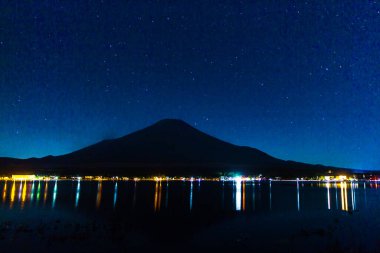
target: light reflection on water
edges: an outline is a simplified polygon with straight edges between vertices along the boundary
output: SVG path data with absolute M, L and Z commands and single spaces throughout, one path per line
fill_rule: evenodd
M 18 200 L 22 199 L 21 198 L 23 183 L 21 180 L 19 187 L 18 196 Z
M 272 208 L 272 181 L 269 181 L 269 207 L 271 211 Z
M 236 193 L 235 197 L 236 201 L 236 211 L 240 211 L 241 209 L 241 184 L 242 184 L 241 180 L 237 180 L 236 183 L 235 190 L 236 188 Z
M 335 198 L 336 202 L 335 200 L 336 204 L 336 210 L 338 210 L 339 206 L 338 191 L 337 183 L 335 181 L 334 185 L 335 189 Z
M 102 181 L 99 181 L 98 184 L 97 189 L 96 204 L 96 208 L 98 209 L 100 207 L 102 195 Z
M 193 198 L 193 183 L 191 180 L 190 193 L 190 212 L 192 210 Z
M 256 192 L 256 186 L 255 182 L 252 182 L 252 209 L 254 212 L 255 208 L 256 196 L 255 190 Z
M 330 183 L 326 183 L 327 195 L 327 207 L 330 211 L 331 208 L 330 197 Z
M 159 212 L 161 208 L 161 202 L 162 186 L 161 181 L 157 181 L 155 186 L 155 190 L 154 205 L 154 210 L 155 212 Z
M 134 181 L 133 196 L 133 209 L 136 205 L 136 201 L 137 193 L 137 181 Z
M 33 202 L 34 198 L 35 183 L 33 180 L 32 184 L 30 196 L 30 201 Z
M 297 210 L 300 211 L 300 201 L 299 186 L 299 182 L 297 179 Z
M 3 189 L 2 200 L 3 204 L 5 202 L 7 194 L 7 181 L 5 181 Z
M 14 181 L 12 185 L 11 193 L 10 204 L 10 209 L 14 208 L 13 207 L 14 202 L 15 198 L 15 192 L 16 182 Z
M 246 201 L 247 203 L 246 196 L 246 182 L 238 179 L 235 184 L 235 191 L 234 195 L 235 203 L 235 210 L 244 212 L 246 209 Z M 252 187 L 252 188 L 254 192 L 254 187 Z M 223 193 L 223 199 L 224 197 L 224 191 Z M 254 197 L 254 193 L 253 191 L 253 195 Z
M 346 211 L 348 210 L 347 193 L 347 186 L 346 182 L 341 182 L 343 183 L 340 183 L 341 194 L 342 206 L 342 210 Z
M 246 185 L 245 181 L 242 185 L 242 211 L 245 211 L 246 207 Z
M 75 207 L 77 208 L 79 203 L 80 193 L 80 180 L 78 180 L 76 191 L 75 203 Z
M 23 185 L 21 182 L 22 188 L 21 203 L 21 209 L 23 209 L 25 204 L 26 198 L 26 193 L 27 183 L 26 181 Z
M 165 208 L 168 208 L 168 204 L 169 192 L 169 183 L 167 180 L 166 185 L 166 189 L 165 204 Z
M 38 182 L 37 197 L 37 203 L 39 203 L 40 197 L 41 186 L 41 182 L 39 180 Z
M 53 193 L 52 208 L 56 207 L 55 206 L 56 199 L 57 193 L 57 179 L 55 182 Z
M 329 210 L 354 211 L 367 206 L 367 195 L 369 191 L 373 192 L 380 190 L 376 184 L 369 184 L 361 182 L 333 182 L 329 183 L 289 182 L 247 182 L 238 180 L 234 182 L 203 182 L 202 191 L 198 182 L 182 183 L 180 184 L 188 190 L 181 192 L 179 188 L 180 182 L 159 181 L 155 182 L 97 182 L 96 192 L 84 190 L 94 186 L 93 182 L 79 181 L 24 181 L 0 182 L 2 193 L 2 207 L 15 208 L 22 210 L 35 207 L 41 207 L 39 197 L 43 196 L 42 206 L 46 205 L 54 209 L 67 205 L 74 209 L 89 208 L 89 200 L 95 201 L 95 209 L 102 209 L 109 208 L 113 210 L 123 209 L 133 209 L 140 210 L 144 204 L 153 200 L 153 211 L 157 213 L 178 208 L 185 204 L 184 208 L 192 212 L 200 211 L 215 202 L 219 211 L 236 211 L 242 213 L 267 210 L 278 211 L 284 209 L 303 211 L 315 208 Z M 152 193 L 148 186 L 153 184 L 154 188 Z M 186 203 L 180 199 L 187 199 Z M 149 206 L 152 208 L 152 201 Z
M 48 181 L 45 181 L 44 197 L 43 201 L 44 205 L 46 204 L 48 192 Z
M 114 192 L 113 207 L 114 209 L 116 206 L 117 199 L 118 189 L 118 183 L 116 182 L 115 181 Z

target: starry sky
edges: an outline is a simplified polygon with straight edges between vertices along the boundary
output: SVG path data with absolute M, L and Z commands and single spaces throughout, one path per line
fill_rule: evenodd
M 165 118 L 180 118 L 201 130 L 235 144 L 256 147 L 278 158 L 361 169 L 380 169 L 380 4 L 375 1 L 215 1 L 203 0 L 181 1 L 1 1 L 0 7 L 0 156 L 24 158 L 64 154 L 105 139 L 119 137 Z

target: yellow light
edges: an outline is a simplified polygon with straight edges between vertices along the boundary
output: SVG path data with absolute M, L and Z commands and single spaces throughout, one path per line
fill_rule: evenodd
M 341 192 L 342 208 L 343 211 L 348 211 L 348 205 L 347 190 L 347 186 L 346 182 L 341 182 L 343 183 L 340 183 Z
M 100 206 L 102 195 L 102 183 L 100 180 L 98 183 L 98 188 L 96 200 L 96 208 L 99 208 Z
M 12 179 L 15 180 L 20 181 L 31 180 L 35 180 L 36 178 L 36 176 L 34 175 L 12 175 Z
M 22 189 L 22 193 L 21 204 L 21 209 L 25 208 L 24 207 L 24 205 L 26 198 L 26 190 L 27 186 L 26 182 L 25 182 Z
M 3 201 L 4 203 L 6 199 L 7 189 L 7 183 L 6 180 L 4 186 L 3 190 L 3 194 L 2 199 L 3 197 Z
M 16 190 L 15 187 L 16 189 L 15 185 L 15 181 L 14 181 L 12 186 L 11 193 L 10 204 L 10 208 L 14 207 L 13 206 L 13 205 L 15 198 L 15 192 Z
M 48 182 L 45 182 L 44 197 L 43 202 L 45 206 L 45 204 L 47 199 L 48 189 Z
M 338 179 L 342 181 L 346 180 L 347 178 L 348 177 L 344 175 L 340 175 L 339 177 L 338 175 Z
M 161 181 L 157 181 L 155 186 L 155 190 L 154 205 L 154 211 L 157 212 L 160 210 L 161 202 L 161 198 L 162 188 Z

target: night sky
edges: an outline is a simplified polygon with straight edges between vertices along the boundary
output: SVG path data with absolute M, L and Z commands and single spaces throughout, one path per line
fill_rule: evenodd
M 119 137 L 165 118 L 179 118 L 210 134 L 235 144 L 256 147 L 278 158 L 355 168 L 380 169 L 380 4 L 375 1 L 288 1 L 157 1 L 53 1 L 2 1 L 0 7 L 0 155 L 21 158 L 64 154 L 105 139 Z

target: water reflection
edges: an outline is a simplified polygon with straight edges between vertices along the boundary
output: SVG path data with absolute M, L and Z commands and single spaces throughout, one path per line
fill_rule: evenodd
M 331 209 L 330 196 L 330 183 L 326 183 L 327 193 L 327 206 L 329 210 Z
M 99 208 L 100 206 L 102 195 L 102 181 L 99 181 L 98 184 L 97 189 L 96 204 L 96 208 Z
M 45 181 L 44 197 L 43 202 L 44 206 L 46 203 L 46 202 L 48 194 L 48 181 Z
M 270 181 L 258 182 L 248 182 L 238 179 L 233 182 L 203 182 L 204 191 L 200 192 L 198 182 L 194 181 L 188 183 L 171 182 L 159 180 L 154 183 L 154 198 L 146 198 L 152 184 L 145 182 L 136 182 L 130 187 L 122 187 L 122 184 L 132 184 L 128 182 L 97 182 L 97 190 L 94 192 L 95 183 L 76 180 L 73 187 L 72 183 L 57 181 L 52 182 L 46 181 L 22 181 L 4 182 L 2 193 L 2 204 L 12 209 L 16 205 L 20 209 L 41 207 L 40 198 L 44 205 L 48 202 L 49 207 L 54 208 L 61 205 L 60 201 L 67 201 L 65 197 L 58 198 L 58 188 L 62 196 L 75 196 L 75 206 L 72 197 L 69 205 L 76 209 L 79 205 L 80 194 L 93 194 L 88 196 L 94 200 L 96 196 L 96 203 L 91 202 L 91 208 L 98 209 L 101 205 L 107 205 L 117 211 L 124 208 L 140 208 L 140 205 L 135 206 L 137 197 L 141 194 L 141 206 L 152 205 L 155 212 L 161 212 L 161 205 L 165 205 L 165 211 L 171 208 L 193 212 L 195 206 L 200 209 L 205 208 L 205 206 L 226 211 L 253 212 L 265 210 L 272 210 L 276 211 L 284 209 L 297 210 L 307 211 L 311 208 L 320 207 L 327 210 L 335 209 L 345 211 L 357 210 L 366 205 L 366 196 L 380 190 L 380 186 L 376 189 L 375 183 L 369 187 L 363 182 L 319 182 L 315 183 L 297 181 L 293 182 L 284 182 Z M 120 198 L 119 194 L 124 194 L 124 191 L 129 191 L 128 196 L 133 196 L 133 205 L 123 205 L 122 202 L 131 201 Z M 103 191 L 103 184 L 110 185 L 111 189 Z M 171 195 L 173 204 L 168 206 L 169 195 Z M 211 202 L 215 200 L 214 196 L 218 196 L 216 206 Z M 137 192 L 137 183 L 141 185 L 141 191 Z M 165 193 L 161 192 L 164 186 Z M 302 204 L 301 201 L 301 189 L 302 191 Z M 183 202 L 178 200 L 187 199 Z M 180 204 L 181 208 L 177 208 Z
M 168 208 L 168 204 L 169 192 L 169 183 L 167 180 L 166 185 L 166 189 L 165 204 L 165 208 L 167 209 Z
M 133 205 L 132 205 L 134 209 L 136 204 L 137 189 L 137 181 L 135 181 L 134 184 L 133 200 Z
M 357 194 L 356 189 L 358 189 L 360 185 L 356 182 L 346 183 L 348 182 L 338 182 L 340 183 L 335 182 L 334 184 L 335 192 L 335 205 L 337 210 L 339 209 L 339 205 L 341 210 L 346 211 L 355 210 L 357 209 L 356 196 Z M 331 202 L 332 202 L 331 193 L 332 184 L 328 182 L 325 185 L 326 189 L 327 209 L 330 210 L 332 205 Z M 365 195 L 365 182 L 363 185 L 364 193 L 364 197 Z M 350 193 L 347 192 L 349 187 Z M 340 191 L 340 194 L 337 193 Z M 347 195 L 350 194 L 350 197 Z
M 241 209 L 241 184 L 242 184 L 241 180 L 237 179 L 236 182 L 236 188 L 235 186 L 236 191 L 235 195 L 236 203 L 235 202 L 236 206 L 236 211 L 240 211 Z
M 352 210 L 356 210 L 356 199 L 355 188 L 357 188 L 357 183 L 355 183 L 351 182 L 351 196 L 352 206 Z
M 336 197 L 335 195 L 336 206 L 336 210 L 340 209 L 339 208 L 339 204 L 338 193 L 338 189 L 336 181 L 334 185 L 335 189 L 335 193 Z
M 225 197 L 225 187 L 224 180 L 222 181 L 222 185 L 221 190 L 222 188 L 221 192 L 222 190 L 221 204 L 221 208 L 224 209 Z
M 242 184 L 242 211 L 245 211 L 246 209 L 246 184 L 244 181 Z
M 13 181 L 11 192 L 10 205 L 10 209 L 12 209 L 14 203 L 15 197 L 16 186 L 15 185 L 15 181 Z
M 252 210 L 255 210 L 256 204 L 255 205 L 256 200 L 255 193 L 255 182 L 252 182 Z
M 22 192 L 21 197 L 22 195 L 21 200 L 21 209 L 23 209 L 25 204 L 26 198 L 27 183 L 26 180 L 22 187 Z
M 347 193 L 347 186 L 346 182 L 341 182 L 340 184 L 341 192 L 341 196 L 342 210 L 347 211 L 348 211 Z
M 18 200 L 20 201 L 21 200 L 21 196 L 22 192 L 23 183 L 21 180 L 20 182 L 18 194 Z
M 117 200 L 118 188 L 118 184 L 116 181 L 114 188 L 114 192 L 113 207 L 115 208 Z
M 232 202 L 233 208 L 234 206 L 236 210 L 236 184 L 234 180 L 233 184 L 232 198 Z
M 193 183 L 191 180 L 190 191 L 190 212 L 192 210 L 193 198 Z
M 39 181 L 38 181 L 37 196 L 36 195 L 37 201 L 37 205 L 39 203 L 40 197 L 41 186 L 41 182 Z
M 34 198 L 35 183 L 33 180 L 31 189 L 30 194 L 30 202 L 33 202 Z
M 53 208 L 55 207 L 57 192 L 57 181 L 56 179 L 53 191 L 52 207 Z
M 269 181 L 269 205 L 271 211 L 272 208 L 272 181 Z
M 297 179 L 297 210 L 300 211 L 300 193 L 299 186 L 299 182 Z
M 161 180 L 160 180 L 156 182 L 155 189 L 154 207 L 154 209 L 155 213 L 156 212 L 160 211 L 161 201 L 161 197 L 162 189 Z
M 367 197 L 366 186 L 366 182 L 364 182 L 364 187 L 363 185 L 364 189 L 364 202 L 366 208 L 367 205 Z
M 7 181 L 5 181 L 3 189 L 2 200 L 3 204 L 6 200 L 7 192 Z
M 75 203 L 75 207 L 77 208 L 79 203 L 80 193 L 80 180 L 78 180 L 76 191 Z

